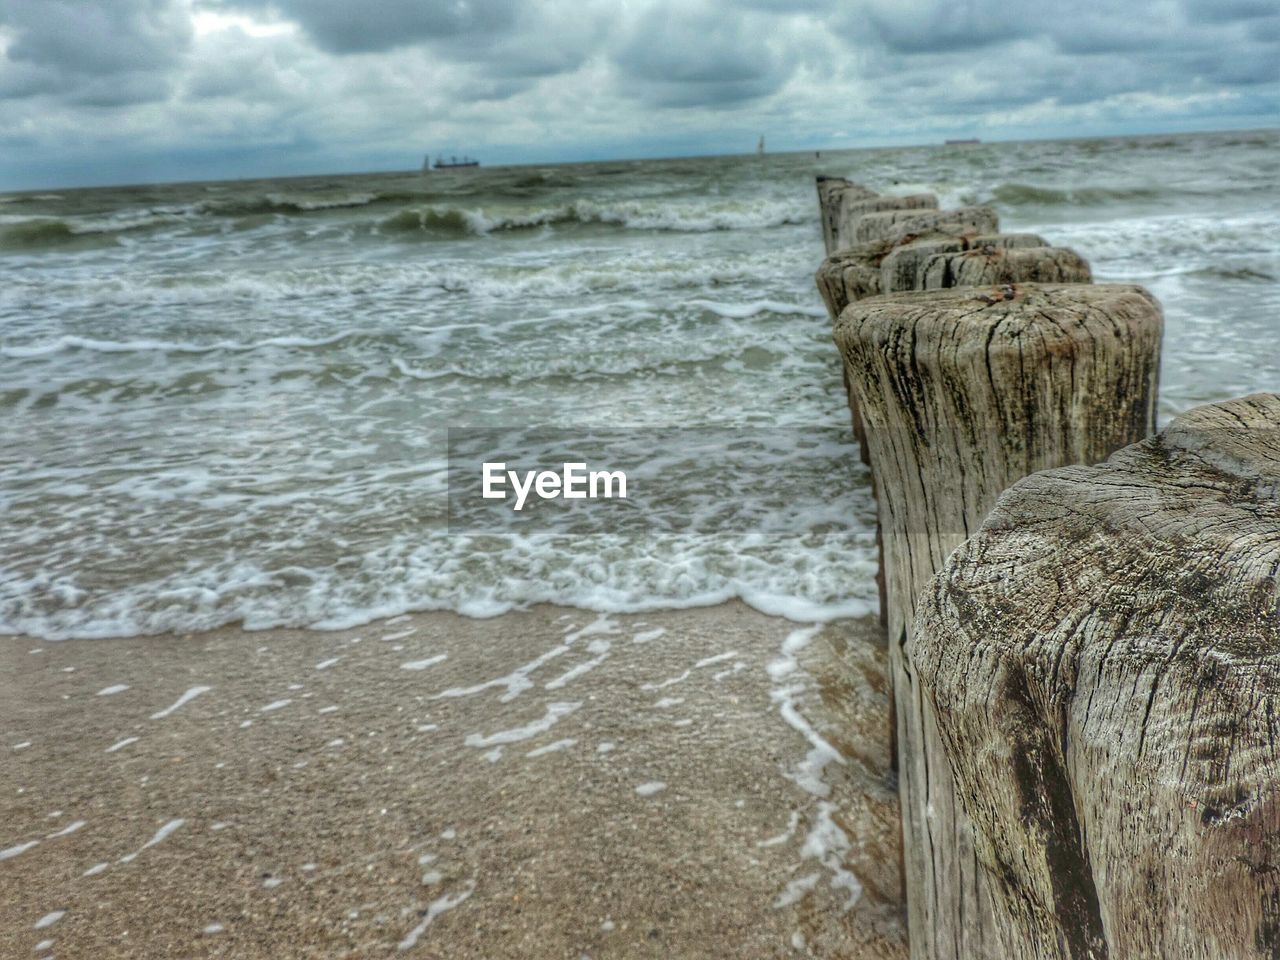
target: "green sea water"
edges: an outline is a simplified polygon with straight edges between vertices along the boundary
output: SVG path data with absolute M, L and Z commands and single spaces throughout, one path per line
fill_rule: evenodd
M 1143 283 L 1163 301 L 1167 324 L 1161 382 L 1161 418 L 1200 403 L 1280 386 L 1280 132 L 1259 132 L 520 167 L 0 194 L 0 631 L 63 637 L 195 629 L 225 623 L 346 625 L 419 608 L 489 615 L 539 600 L 619 612 L 743 599 L 764 610 L 807 621 L 874 610 L 874 511 L 848 423 L 830 328 L 811 278 L 823 255 L 812 177 L 825 172 L 890 192 L 936 191 L 944 204 L 991 203 L 1006 230 L 1034 231 L 1087 257 L 1097 280 Z M 448 428 L 718 430 L 743 442 L 755 466 L 795 494 L 735 507 L 731 498 L 709 496 L 706 463 L 672 457 L 663 482 L 688 496 L 690 514 L 720 511 L 712 534 L 456 532 L 444 526 Z

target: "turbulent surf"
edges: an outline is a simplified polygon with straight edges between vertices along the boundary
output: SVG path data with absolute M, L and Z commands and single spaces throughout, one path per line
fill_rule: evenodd
M 821 257 L 813 174 L 844 175 L 886 192 L 937 191 L 945 203 L 994 203 L 1007 230 L 1039 232 L 1089 258 L 1099 280 L 1144 283 L 1163 301 L 1167 320 L 1160 415 L 1280 384 L 1273 320 L 1280 311 L 1280 134 L 1235 134 L 797 154 L 113 188 L 0 195 L 0 630 L 64 637 L 186 630 L 226 623 L 342 626 L 413 609 L 450 609 L 483 616 L 542 600 L 613 612 L 710 603 L 737 596 L 768 612 L 819 620 L 875 608 L 874 505 L 848 431 L 839 370 L 812 274 Z M 448 525 L 447 431 L 462 428 L 634 429 L 637 440 L 671 429 L 718 431 L 746 469 L 779 482 L 770 494 L 714 495 L 704 459 L 655 450 L 689 530 L 460 531 Z

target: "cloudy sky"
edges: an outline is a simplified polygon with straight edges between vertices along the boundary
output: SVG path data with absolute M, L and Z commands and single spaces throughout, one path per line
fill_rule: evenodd
M 746 152 L 764 132 L 771 150 L 810 149 L 930 142 L 957 135 L 1001 139 L 1272 126 L 1280 124 L 1280 3 L 1273 0 L 774 0 L 0 0 L 0 188 L 411 168 L 425 152 L 474 153 L 491 163 Z

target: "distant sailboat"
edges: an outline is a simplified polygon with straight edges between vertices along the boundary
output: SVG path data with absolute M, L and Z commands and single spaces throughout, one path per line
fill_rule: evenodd
M 757 155 L 763 156 L 765 152 L 765 139 L 763 135 L 761 135 L 758 142 L 757 151 Z

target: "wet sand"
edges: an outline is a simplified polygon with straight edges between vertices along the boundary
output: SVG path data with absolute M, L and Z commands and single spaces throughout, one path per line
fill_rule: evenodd
M 73 958 L 302 957 L 555 958 L 904 957 L 882 640 L 872 621 L 845 621 L 809 631 L 735 603 L 713 608 L 611 618 L 546 606 L 485 621 L 438 613 L 403 617 L 343 632 L 221 630 L 195 635 L 54 643 L 7 636 L 0 644 L 0 956 Z

